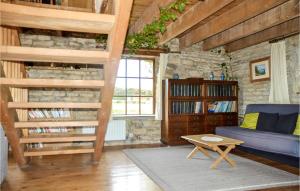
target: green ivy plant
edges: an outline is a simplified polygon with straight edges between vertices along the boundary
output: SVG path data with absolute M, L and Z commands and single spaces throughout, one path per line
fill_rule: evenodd
M 157 48 L 158 46 L 159 37 L 158 34 L 164 34 L 167 28 L 167 24 L 171 21 L 173 21 L 173 22 L 177 19 L 177 15 L 184 12 L 185 9 L 188 2 L 188 0 L 177 0 L 164 8 L 160 8 L 160 14 L 158 19 L 156 19 L 151 23 L 144 26 L 143 30 L 140 32 L 129 35 L 127 37 L 125 46 L 128 48 L 131 53 L 135 53 L 137 49 L 148 49 Z M 96 38 L 97 42 L 103 42 L 103 38 L 98 37 Z

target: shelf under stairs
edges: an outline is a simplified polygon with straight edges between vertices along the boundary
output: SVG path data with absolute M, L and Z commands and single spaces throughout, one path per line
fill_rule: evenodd
M 113 14 L 99 14 L 88 12 L 79 12 L 74 10 L 54 9 L 43 6 L 37 6 L 20 5 L 0 2 L 1 24 L 1 37 L 0 41 L 1 45 L 0 49 L 1 57 L 0 74 L 1 98 L 1 121 L 11 146 L 13 154 L 17 162 L 21 167 L 26 165 L 28 157 L 50 155 L 85 153 L 92 153 L 94 162 L 99 161 L 102 152 L 108 121 L 110 117 L 113 92 L 119 62 L 123 48 L 129 20 L 130 12 L 133 0 L 113 0 Z M 18 27 L 64 31 L 108 34 L 108 42 L 107 50 L 101 51 L 42 48 L 24 47 L 20 46 L 18 31 Z M 24 61 L 35 62 L 53 62 L 58 63 L 103 65 L 104 69 L 104 80 L 76 80 L 54 79 L 38 79 L 26 78 Z M 97 103 L 52 102 L 28 102 L 28 94 L 29 88 L 40 88 L 44 89 L 48 88 L 63 89 L 91 89 L 101 91 L 101 100 Z M 28 109 L 47 109 L 57 108 L 80 109 L 94 109 L 98 111 L 98 120 L 78 121 L 72 119 L 65 121 L 49 121 L 45 120 L 35 121 L 28 121 Z M 43 128 L 55 128 L 66 127 L 79 128 L 86 126 L 95 126 L 95 134 L 81 134 L 51 133 L 36 135 L 28 134 L 28 129 Z M 29 148 L 26 144 L 39 143 L 71 143 L 73 142 L 85 142 L 92 143 L 92 146 L 69 146 L 59 147 Z

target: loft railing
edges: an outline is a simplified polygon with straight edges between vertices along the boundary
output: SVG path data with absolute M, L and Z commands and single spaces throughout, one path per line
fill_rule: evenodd
M 59 9 L 76 11 L 87 12 L 92 12 L 110 14 L 110 12 L 112 8 L 112 1 L 114 0 L 80 0 L 82 1 L 74 0 L 0 0 L 0 1 L 23 5 L 24 5 L 47 8 Z

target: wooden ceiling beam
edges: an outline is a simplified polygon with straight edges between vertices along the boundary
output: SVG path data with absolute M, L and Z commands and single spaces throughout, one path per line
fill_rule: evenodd
M 157 48 L 153 49 L 140 49 L 136 50 L 134 55 L 139 56 L 151 56 L 155 57 L 156 56 L 160 56 L 161 53 L 168 53 L 170 52 L 169 49 Z M 126 48 L 124 48 L 123 53 L 123 54 L 127 54 L 130 55 L 132 53 L 130 49 Z
M 79 50 L 60 49 L 44 48 L 29 47 L 15 46 L 0 46 L 0 52 L 2 60 L 13 61 L 19 61 L 42 62 L 48 62 L 78 64 L 105 64 L 110 54 L 106 51 Z
M 160 38 L 159 43 L 161 45 L 176 37 L 200 22 L 206 19 L 220 10 L 232 3 L 236 1 L 237 0 L 211 0 L 209 1 L 205 1 L 203 2 L 201 1 L 197 3 L 193 6 L 185 13 L 181 16 L 174 22 L 173 22 L 167 26 L 167 30 L 166 31 Z M 241 1 L 243 0 L 238 0 Z
M 299 0 L 291 0 L 287 2 L 268 11 L 233 27 L 223 32 L 204 40 L 203 47 L 204 50 L 209 50 L 216 47 L 221 46 L 234 41 L 248 36 L 272 27 L 292 19 L 299 16 Z
M 297 34 L 300 32 L 300 27 L 299 25 L 300 21 L 299 17 L 296 18 L 281 24 L 275 26 L 260 32 L 254 34 L 249 36 L 233 42 L 225 45 L 225 48 L 226 52 L 232 52 L 252 46 L 263 42 L 273 40 L 279 38 L 284 38 L 292 35 Z
M 165 7 L 171 3 L 175 1 L 173 0 L 154 0 L 150 5 L 144 12 L 141 17 L 130 26 L 129 31 L 128 33 L 131 34 L 141 31 L 146 24 L 150 24 L 155 19 L 159 17 L 160 13 L 159 7 Z
M 222 14 L 199 26 L 183 36 L 179 39 L 180 43 L 180 48 L 183 49 L 203 40 L 216 34 L 226 30 L 251 18 L 256 16 L 277 6 L 287 1 L 288 0 L 264 0 L 264 3 L 260 0 L 245 0 L 245 1 L 230 9 Z
M 99 14 L 73 11 L 52 9 L 48 8 L 44 8 L 27 6 L 0 2 L 1 24 L 2 25 L 12 26 L 17 27 L 23 27 L 43 29 L 80 32 L 95 33 L 108 34 L 110 33 L 115 21 L 115 15 Z

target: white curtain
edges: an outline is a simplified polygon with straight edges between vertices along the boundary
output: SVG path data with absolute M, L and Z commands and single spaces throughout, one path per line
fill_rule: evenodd
M 156 104 L 155 119 L 158 120 L 162 120 L 162 85 L 162 81 L 164 78 L 165 72 L 167 67 L 168 59 L 168 54 L 162 54 L 161 52 L 159 62 L 159 66 L 157 75 L 156 84 Z
M 278 41 L 280 42 L 272 43 L 271 46 L 271 86 L 269 98 L 269 102 L 271 103 L 286 104 L 290 103 L 289 96 L 287 77 L 286 60 L 286 54 L 285 41 Z

